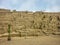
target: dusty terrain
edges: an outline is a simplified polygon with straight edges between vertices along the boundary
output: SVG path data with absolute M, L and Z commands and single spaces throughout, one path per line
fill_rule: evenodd
M 0 45 L 60 45 L 60 36 L 41 36 L 37 37 L 12 37 L 11 41 L 7 41 L 7 37 L 3 38 L 0 38 Z
M 18 11 L 14 10 L 12 11 L 5 9 L 0 9 L 0 45 L 60 45 L 60 19 L 60 12 L 54 13 L 56 12 L 51 13 L 53 12 L 45 12 L 39 11 L 35 12 L 25 11 Z M 11 41 L 7 41 L 7 38 L 9 31 L 12 38 L 11 37 Z M 59 35 L 59 36 L 56 36 L 57 35 Z M 55 35 L 54 37 L 53 35 L 54 35 Z M 11 26 L 8 26 L 9 25 Z

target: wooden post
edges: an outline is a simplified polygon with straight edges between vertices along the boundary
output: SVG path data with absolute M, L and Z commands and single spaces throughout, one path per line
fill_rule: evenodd
M 10 32 L 11 34 L 10 27 L 11 25 L 9 23 L 8 28 L 8 41 L 12 40 L 11 39 L 11 35 Z

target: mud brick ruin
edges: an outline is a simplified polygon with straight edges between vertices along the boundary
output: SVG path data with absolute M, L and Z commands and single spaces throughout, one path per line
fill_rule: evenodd
M 26 35 L 24 34 L 29 35 L 39 35 L 50 34 L 54 34 L 55 32 L 59 32 L 60 30 L 60 12 L 46 12 L 38 11 L 34 12 L 30 11 L 18 11 L 14 10 L 12 11 L 8 9 L 0 9 L 0 34 L 7 33 L 8 25 L 9 23 L 11 26 L 11 32 L 15 32 L 18 33 L 16 32 L 23 34 L 21 35 Z

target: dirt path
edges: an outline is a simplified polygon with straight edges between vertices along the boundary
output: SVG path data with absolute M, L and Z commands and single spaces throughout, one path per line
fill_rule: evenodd
M 25 37 L 27 38 L 21 37 L 22 38 L 18 37 L 12 37 L 12 40 L 11 41 L 7 41 L 7 38 L 4 38 L 0 39 L 0 45 L 60 45 L 60 38 L 58 37 L 52 36 L 54 37 L 48 36 L 43 36 L 39 37 Z

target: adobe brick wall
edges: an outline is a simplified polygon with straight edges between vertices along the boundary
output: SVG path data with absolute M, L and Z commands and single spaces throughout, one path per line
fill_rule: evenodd
M 11 32 L 17 32 L 15 31 L 19 32 L 17 31 L 24 32 L 25 29 L 25 33 L 26 31 L 29 35 L 31 32 L 37 33 L 40 31 L 41 32 L 42 31 L 50 34 L 56 32 L 60 31 L 60 22 L 59 24 L 60 20 L 60 12 L 54 13 L 56 12 L 51 13 L 53 12 L 34 12 L 22 11 L 18 12 L 20 11 L 12 11 L 12 12 L 8 10 L 5 12 L 5 10 L 1 11 L 0 9 L 0 34 L 6 33 L 8 28 L 8 24 L 12 25 L 11 26 Z M 32 30 L 34 31 L 31 31 Z M 39 33 L 39 34 L 40 34 L 41 33 Z

